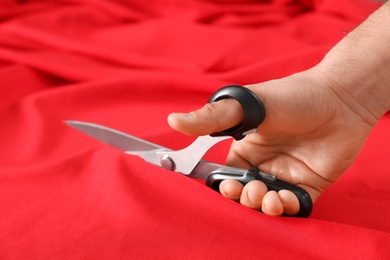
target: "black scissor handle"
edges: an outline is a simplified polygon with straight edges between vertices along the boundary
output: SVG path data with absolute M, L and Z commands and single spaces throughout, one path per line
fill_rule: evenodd
M 220 132 L 212 133 L 211 136 L 231 136 L 237 140 L 242 140 L 247 132 L 257 128 L 265 119 L 265 108 L 261 100 L 250 89 L 237 85 L 229 85 L 218 90 L 210 97 L 209 102 L 212 102 L 227 98 L 233 98 L 239 102 L 244 112 L 244 118 L 243 122 L 236 126 Z M 298 198 L 300 206 L 300 211 L 294 216 L 299 217 L 308 217 L 312 210 L 312 201 L 308 193 L 303 189 L 295 185 L 278 179 L 274 176 L 266 173 L 261 173 L 255 166 L 243 174 L 231 172 L 215 171 L 208 176 L 206 183 L 206 185 L 219 192 L 219 184 L 226 179 L 231 179 L 239 181 L 244 185 L 253 180 L 260 180 L 267 186 L 268 190 L 280 191 L 281 190 L 288 190 L 294 193 Z
M 223 99 L 230 98 L 237 100 L 242 107 L 244 114 L 244 118 L 243 122 L 238 125 L 223 131 L 219 132 L 212 133 L 211 136 L 232 136 L 234 139 L 239 140 L 243 139 L 248 131 L 255 129 L 257 130 L 258 126 L 264 121 L 265 117 L 265 108 L 262 102 L 257 95 L 247 88 L 237 85 L 230 85 L 222 88 L 216 91 L 209 99 L 209 103 Z
M 299 201 L 300 207 L 299 211 L 294 217 L 308 218 L 311 213 L 312 209 L 312 201 L 310 196 L 305 190 L 300 187 L 276 178 L 274 175 L 259 172 L 258 168 L 253 167 L 244 174 L 220 171 L 217 170 L 209 175 L 206 182 L 206 185 L 219 193 L 219 186 L 222 181 L 226 179 L 231 179 L 236 180 L 240 182 L 244 185 L 251 181 L 256 180 L 260 180 L 267 186 L 268 190 L 273 190 L 277 192 L 281 190 L 288 190 L 294 193 L 297 197 Z

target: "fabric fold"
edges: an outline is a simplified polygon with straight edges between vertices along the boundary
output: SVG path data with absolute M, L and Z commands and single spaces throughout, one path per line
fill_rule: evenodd
M 148 164 L 136 157 L 128 155 L 88 137 L 66 126 L 63 120 L 79 120 L 101 124 L 173 149 L 181 149 L 195 139 L 178 133 L 169 128 L 166 119 L 170 112 L 190 112 L 204 105 L 215 90 L 227 84 L 251 84 L 286 76 L 314 66 L 332 46 L 376 8 L 378 4 L 355 0 L 292 1 L 288 0 L 261 1 L 211 0 L 96 1 L 64 0 L 46 1 L 40 0 L 20 1 L 2 0 L 0 4 L 0 86 L 2 90 L 0 111 L 0 258 L 9 259 L 85 259 L 251 259 L 255 258 L 288 259 L 387 259 L 390 253 L 389 166 L 390 137 L 389 133 L 390 114 L 386 114 L 377 124 L 356 161 L 336 183 L 327 189 L 315 205 L 312 216 L 307 219 L 269 217 L 228 200 L 198 181 Z M 225 141 L 208 152 L 205 159 L 223 164 L 231 142 Z

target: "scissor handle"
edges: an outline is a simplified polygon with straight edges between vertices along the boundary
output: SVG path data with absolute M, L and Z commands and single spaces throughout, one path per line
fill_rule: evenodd
M 259 180 L 263 182 L 267 186 L 268 190 L 273 190 L 277 192 L 281 190 L 288 190 L 294 193 L 297 197 L 299 201 L 300 207 L 299 212 L 294 216 L 304 218 L 308 217 L 311 213 L 312 209 L 312 201 L 310 196 L 305 190 L 300 187 L 276 178 L 273 174 L 261 173 L 255 166 L 243 174 L 230 172 L 218 171 L 218 170 L 210 174 L 207 179 L 206 185 L 219 193 L 219 186 L 222 181 L 226 179 L 231 179 L 236 180 L 240 182 L 244 185 L 251 181 L 255 180 Z
M 211 136 L 232 136 L 236 140 L 240 140 L 244 138 L 246 134 L 252 130 L 257 131 L 258 126 L 264 121 L 265 117 L 265 108 L 262 102 L 257 95 L 247 88 L 237 85 L 230 85 L 222 88 L 216 91 L 209 99 L 209 103 L 223 99 L 232 98 L 239 102 L 244 112 L 244 118 L 243 122 L 238 125 L 223 131 L 219 132 L 212 133 Z

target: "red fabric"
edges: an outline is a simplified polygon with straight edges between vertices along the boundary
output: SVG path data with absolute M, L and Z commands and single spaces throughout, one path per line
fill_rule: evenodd
M 249 84 L 288 75 L 316 64 L 330 47 L 375 9 L 376 5 L 355 0 L 258 1 L 198 0 L 149 1 L 91 0 L 24 1 L 0 0 L 0 86 L 2 90 L 0 108 L 0 258 L 5 259 L 219 259 L 287 258 L 292 259 L 386 259 L 390 253 L 390 173 L 390 114 L 384 116 L 373 131 L 357 160 L 336 184 L 327 189 L 315 205 L 311 218 L 305 219 L 268 217 L 229 201 L 197 181 L 147 164 L 140 160 L 98 142 L 64 125 L 62 120 L 73 119 L 99 123 L 175 149 L 184 147 L 194 139 L 170 130 L 166 122 L 167 114 L 176 111 L 190 111 L 204 104 L 212 92 L 227 84 Z M 229 145 L 228 141 L 218 146 L 207 155 L 207 159 L 223 163 Z

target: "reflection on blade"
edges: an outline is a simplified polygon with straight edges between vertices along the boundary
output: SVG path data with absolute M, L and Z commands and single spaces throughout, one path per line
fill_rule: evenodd
M 193 178 L 206 180 L 210 173 L 218 169 L 228 172 L 241 173 L 243 174 L 247 171 L 201 160 L 189 170 L 185 170 L 179 171 L 164 164 L 161 159 L 163 155 L 172 155 L 179 154 L 175 158 L 179 157 L 180 153 L 185 153 L 180 156 L 187 155 L 183 158 L 191 157 L 191 149 L 176 152 L 164 147 L 141 139 L 118 131 L 107 127 L 91 123 L 69 120 L 64 122 L 69 126 L 82 132 L 102 142 L 124 151 L 125 153 L 138 156 L 148 162 L 160 167 L 170 170 L 174 170 Z M 218 138 L 212 142 L 216 142 L 227 138 Z M 204 143 L 200 142 L 203 147 Z M 195 147 L 197 149 L 202 147 Z
M 203 157 L 208 150 L 217 143 L 227 139 L 232 138 L 230 136 L 226 136 L 212 137 L 208 135 L 204 136 L 199 136 L 192 144 L 182 150 L 165 152 L 160 152 L 160 154 L 167 156 L 174 162 L 176 166 L 174 170 L 183 174 L 187 175 L 191 173 L 198 163 Z
M 201 160 L 195 168 L 188 176 L 188 177 L 193 178 L 205 180 L 207 180 L 207 178 L 213 171 L 218 170 L 216 169 L 222 170 L 226 173 L 231 173 L 244 175 L 247 171 L 247 170 L 232 167 L 209 162 L 207 161 Z
M 75 121 L 67 120 L 69 121 L 64 121 L 67 125 L 80 131 L 102 142 L 122 150 L 131 153 L 131 151 L 146 151 L 158 149 L 171 150 L 166 148 L 141 139 L 118 131 L 116 130 L 99 125 L 85 122 Z

